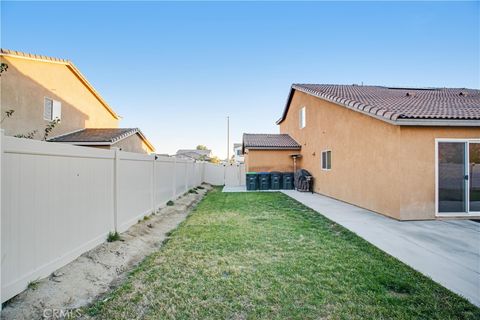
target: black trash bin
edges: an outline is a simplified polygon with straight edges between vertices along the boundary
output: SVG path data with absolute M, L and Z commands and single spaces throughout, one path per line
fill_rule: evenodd
M 255 172 L 247 172 L 246 175 L 246 184 L 247 190 L 257 190 L 258 188 L 258 174 Z
M 261 172 L 259 173 L 258 174 L 258 178 L 259 190 L 269 190 L 271 187 L 271 180 L 270 182 L 271 176 L 269 172 Z
M 282 175 L 282 188 L 286 190 L 289 190 L 294 189 L 294 173 L 292 172 L 284 172 Z
M 282 189 L 282 173 L 280 172 L 271 172 L 271 189 L 275 190 L 279 190 Z

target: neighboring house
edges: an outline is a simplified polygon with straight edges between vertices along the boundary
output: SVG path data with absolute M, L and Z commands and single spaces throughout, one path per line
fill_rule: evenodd
M 243 150 L 245 161 L 245 168 L 246 172 L 269 172 L 274 171 L 287 172 L 291 172 L 295 171 L 293 158 L 300 153 L 301 146 L 287 134 L 249 134 L 245 133 L 243 136 Z
M 141 131 L 137 128 L 89 128 L 62 135 L 47 140 L 51 142 L 67 143 L 82 146 L 88 146 L 108 149 L 115 147 L 123 151 L 142 153 L 149 153 L 153 151 L 153 147 L 143 135 Z
M 402 220 L 434 219 L 440 217 L 479 218 L 480 212 L 480 90 L 466 89 L 432 88 L 418 89 L 371 86 L 298 84 L 292 86 L 282 117 L 278 121 L 281 134 L 288 134 L 301 145 L 301 157 L 298 161 L 298 166 L 311 172 L 315 179 L 314 188 L 316 192 Z
M 73 140 L 80 136 L 82 140 L 74 144 L 104 147 L 114 145 L 128 151 L 150 153 L 154 151 L 153 147 L 138 129 L 133 135 L 125 132 L 133 133 L 132 129 L 118 129 L 120 118 L 75 66 L 72 62 L 66 60 L 30 54 L 0 48 L 0 61 L 8 65 L 8 70 L 1 75 L 1 112 L 3 116 L 7 110 L 14 110 L 13 117 L 3 120 L 2 127 L 7 135 L 12 136 L 37 131 L 33 138 L 42 140 L 45 127 L 55 119 L 61 120 L 48 136 L 49 141 L 60 141 L 67 142 L 69 134 Z M 101 129 L 109 132 L 105 138 L 110 138 L 110 141 L 99 141 L 97 133 L 92 134 L 91 129 Z M 120 141 L 127 138 L 129 141 Z M 113 133 L 116 129 L 118 134 Z M 97 145 L 98 141 L 103 144 Z
M 233 159 L 235 163 L 244 163 L 244 159 L 242 147 L 242 143 L 234 143 L 233 152 Z
M 198 160 L 207 161 L 211 160 L 212 154 L 211 150 L 207 150 L 187 149 L 181 149 L 176 152 L 176 156 L 180 158 L 191 159 Z

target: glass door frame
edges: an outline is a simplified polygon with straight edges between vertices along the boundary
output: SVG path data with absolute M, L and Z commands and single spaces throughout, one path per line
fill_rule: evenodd
M 435 217 L 465 217 L 480 216 L 480 211 L 470 211 L 470 153 L 469 147 L 470 143 L 480 143 L 480 138 L 436 138 L 435 141 Z M 464 181 L 465 185 L 465 212 L 439 212 L 439 180 L 438 182 L 439 174 L 438 147 L 439 143 L 444 143 L 447 142 L 451 142 L 464 143 L 465 149 L 465 174 L 468 175 L 469 179 Z

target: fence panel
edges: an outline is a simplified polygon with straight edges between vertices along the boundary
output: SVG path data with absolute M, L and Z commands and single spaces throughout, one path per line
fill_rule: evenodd
M 239 186 L 245 185 L 245 168 L 244 164 L 230 164 L 226 165 L 220 164 L 205 163 L 203 172 L 204 174 L 204 181 L 213 185 Z
M 244 165 L 242 164 L 230 164 L 225 167 L 225 185 L 228 186 L 236 186 L 245 185 L 245 183 L 242 184 L 242 179 L 244 182 L 245 178 L 245 174 Z
M 200 185 L 203 181 L 204 175 L 203 176 L 204 163 L 196 163 L 195 166 L 195 179 L 196 177 L 195 184 L 196 186 Z
M 205 163 L 204 166 L 204 181 L 210 184 L 215 185 L 222 185 L 224 184 L 224 180 L 225 168 L 223 165 L 219 165 L 210 163 Z
M 176 183 L 175 190 L 175 197 L 177 197 L 181 195 L 186 192 L 187 188 L 186 185 L 187 163 L 185 160 L 181 160 L 177 159 L 175 171 L 176 175 L 175 179 Z
M 195 187 L 195 183 L 196 179 L 195 178 L 195 167 L 196 163 L 194 162 L 190 162 L 188 165 L 188 189 Z
M 23 291 L 29 282 L 48 275 L 53 271 L 71 261 L 84 252 L 105 241 L 106 234 L 113 229 L 113 169 L 114 153 L 110 150 L 77 147 L 69 145 L 49 143 L 1 136 L 3 148 L 2 161 L 1 242 L 1 254 L 2 302 Z
M 153 196 L 152 192 L 153 188 L 153 156 L 135 153 L 125 152 L 120 151 L 118 178 L 118 231 L 122 232 L 126 230 L 144 216 L 151 213 L 153 209 Z
M 175 159 L 168 157 L 159 157 L 155 162 L 155 184 L 156 196 L 155 200 L 156 204 L 156 208 L 165 205 L 168 201 L 172 199 L 173 195 L 173 184 L 175 172 Z
M 114 230 L 123 231 L 170 200 L 182 195 L 185 191 L 202 183 L 204 179 L 204 164 L 187 160 L 156 156 L 93 148 L 7 137 L 0 130 L 1 198 L 0 204 L 1 252 L 1 302 L 5 301 L 24 290 L 31 281 L 48 276 L 52 272 L 70 262 L 86 251 L 105 241 L 108 232 Z

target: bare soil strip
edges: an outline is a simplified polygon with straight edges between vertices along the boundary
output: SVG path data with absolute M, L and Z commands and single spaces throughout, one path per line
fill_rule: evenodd
M 177 227 L 188 215 L 191 210 L 211 188 L 209 185 L 203 185 L 204 189 L 199 189 L 194 192 L 186 194 L 175 201 L 173 206 L 166 206 L 147 219 L 141 221 L 122 234 L 120 241 L 106 242 L 83 254 L 75 260 L 51 274 L 50 277 L 42 279 L 32 284 L 29 288 L 6 303 L 1 315 L 1 319 L 39 319 L 52 318 L 62 310 L 72 310 L 90 304 L 120 283 L 131 269 L 148 255 L 158 249 L 167 237 L 169 232 Z

